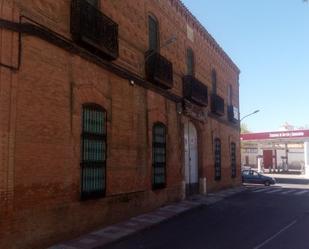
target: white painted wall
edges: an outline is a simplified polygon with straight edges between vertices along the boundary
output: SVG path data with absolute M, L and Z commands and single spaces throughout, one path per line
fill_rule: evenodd
M 305 173 L 306 177 L 309 177 L 309 141 L 305 141 L 307 142 L 304 142 L 304 159 L 305 169 Z

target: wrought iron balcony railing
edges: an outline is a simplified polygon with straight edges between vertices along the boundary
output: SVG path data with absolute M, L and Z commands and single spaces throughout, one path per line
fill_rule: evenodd
M 194 77 L 190 75 L 188 75 L 183 77 L 183 92 L 184 98 L 185 98 L 199 105 L 203 106 L 207 106 L 208 104 L 208 95 L 207 86 L 205 85 Z
M 91 51 L 104 57 L 107 59 L 116 59 L 118 56 L 118 24 L 105 15 L 99 10 L 94 6 L 89 3 L 85 0 L 72 0 L 71 5 L 71 33 L 74 41 L 80 44 Z
M 223 116 L 224 114 L 224 99 L 218 95 L 216 94 L 212 94 L 211 97 L 211 111 L 215 114 L 220 115 L 218 116 Z
M 232 105 L 229 105 L 228 108 L 228 118 L 230 122 L 237 123 L 239 120 L 239 112 L 238 108 Z
M 169 89 L 173 87 L 173 67 L 171 62 L 157 52 L 153 51 L 149 51 L 146 53 L 145 60 L 145 67 L 147 80 L 148 80 L 164 88 Z

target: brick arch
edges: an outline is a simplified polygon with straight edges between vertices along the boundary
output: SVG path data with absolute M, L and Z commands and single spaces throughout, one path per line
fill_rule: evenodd
M 76 114 L 80 114 L 80 110 L 82 105 L 89 103 L 97 104 L 98 105 L 102 107 L 107 113 L 111 113 L 111 104 L 110 99 L 106 98 L 103 94 L 92 87 L 82 87 L 84 88 L 79 88 L 74 90 L 75 102 L 74 111 Z M 109 117 L 107 120 L 110 121 Z M 108 117 L 110 116 L 109 114 Z
M 203 151 L 205 148 L 207 149 L 204 137 L 205 129 L 205 123 L 199 121 L 189 117 L 184 118 L 186 119 L 182 119 L 182 141 L 183 147 L 184 145 L 184 123 L 188 121 L 188 122 L 192 123 L 196 130 L 197 134 L 197 138 L 198 166 L 198 175 L 200 181 L 200 178 L 206 177 L 206 163 L 203 157 Z M 184 156 L 183 157 L 183 168 L 184 166 L 185 160 Z M 183 148 L 183 155 L 184 155 L 184 147 Z
M 196 129 L 197 133 L 198 154 L 198 168 L 199 178 L 204 177 L 206 177 L 206 171 L 204 167 L 205 164 L 203 156 L 203 151 L 206 147 L 207 150 L 206 144 L 204 140 L 205 127 L 205 123 L 201 123 L 200 121 L 195 120 L 191 118 L 191 119 L 188 120 L 193 124 Z
M 88 104 L 100 106 L 106 113 L 106 130 L 109 135 L 111 131 L 111 103 L 109 99 L 108 99 L 101 93 L 92 87 L 83 87 L 74 89 L 73 117 L 72 128 L 73 143 L 74 145 L 73 149 L 75 157 L 79 159 L 80 153 L 80 139 L 82 128 L 82 112 L 83 106 Z M 109 146 L 107 146 L 107 165 L 110 157 Z M 78 162 L 75 167 L 80 167 Z

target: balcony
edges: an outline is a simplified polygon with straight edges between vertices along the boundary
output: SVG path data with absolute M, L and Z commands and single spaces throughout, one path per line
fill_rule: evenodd
M 223 116 L 224 114 L 224 99 L 220 97 L 220 96 L 216 94 L 212 94 L 211 97 L 211 109 L 212 113 L 216 114 L 220 116 Z
M 147 80 L 157 85 L 166 89 L 169 89 L 173 87 L 173 67 L 171 62 L 164 57 L 158 53 L 153 51 L 149 51 L 146 53 L 145 60 L 145 67 Z
M 84 47 L 93 53 L 97 54 L 105 59 L 113 60 L 118 57 L 118 24 L 105 15 L 95 7 L 87 2 L 86 0 L 71 0 L 71 32 L 73 40 L 80 45 Z
M 188 100 L 197 104 L 198 105 L 203 106 L 207 106 L 208 104 L 208 95 L 207 86 L 206 86 L 201 82 L 194 77 L 190 75 L 188 75 L 183 77 L 183 92 L 184 98 L 188 99 Z
M 228 119 L 230 122 L 237 123 L 239 120 L 239 112 L 238 108 L 232 105 L 229 105 L 228 108 Z

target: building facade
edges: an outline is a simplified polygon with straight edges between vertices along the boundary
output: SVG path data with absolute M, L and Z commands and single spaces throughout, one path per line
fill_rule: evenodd
M 203 193 L 240 184 L 239 99 L 239 69 L 206 30 L 179 0 L 158 1 L 154 0 L 117 1 L 99 0 L 0 0 L 0 219 L 0 248 L 43 248 L 62 240 L 68 239 L 101 226 L 107 225 L 196 193 Z
M 241 160 L 242 166 L 254 168 L 262 172 L 277 172 L 281 173 L 302 174 L 309 176 L 309 130 L 293 130 L 289 131 L 280 131 L 257 133 L 253 133 L 241 134 Z

